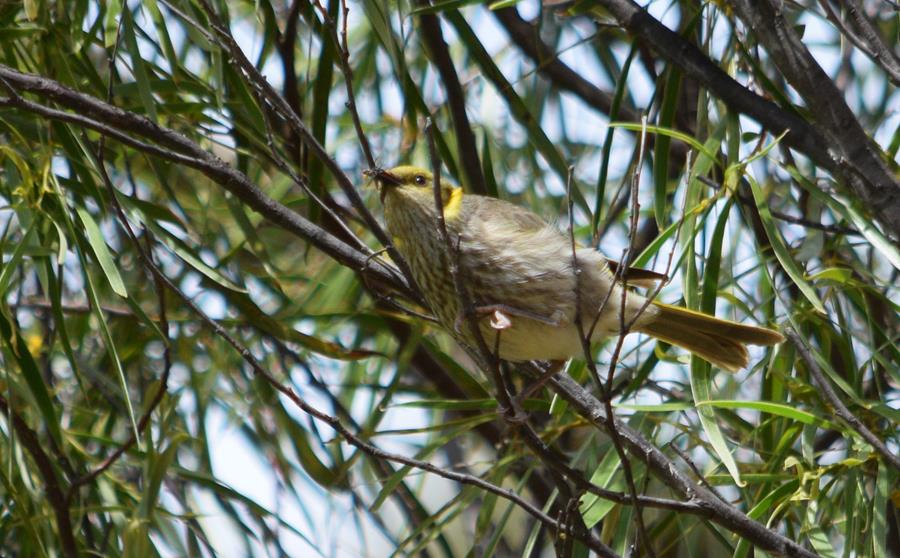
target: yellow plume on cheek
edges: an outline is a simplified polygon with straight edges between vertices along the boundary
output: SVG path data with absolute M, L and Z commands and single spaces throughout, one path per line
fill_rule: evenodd
M 449 195 L 444 203 L 444 215 L 445 219 L 453 219 L 458 216 L 462 206 L 463 190 L 462 188 L 454 188 L 450 190 Z

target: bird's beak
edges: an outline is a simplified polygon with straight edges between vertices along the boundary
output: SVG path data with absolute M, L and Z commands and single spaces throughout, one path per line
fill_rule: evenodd
M 396 186 L 401 184 L 400 178 L 386 170 L 379 168 L 363 170 L 364 175 L 375 180 L 385 186 Z
M 385 196 L 388 187 L 392 187 L 401 185 L 401 181 L 400 178 L 386 170 L 376 167 L 376 168 L 364 170 L 363 173 L 366 176 L 375 180 L 376 185 L 380 187 L 380 197 L 383 204 Z

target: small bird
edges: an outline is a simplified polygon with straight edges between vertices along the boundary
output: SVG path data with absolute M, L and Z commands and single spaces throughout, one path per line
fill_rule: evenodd
M 750 359 L 745 344 L 774 345 L 785 339 L 775 330 L 723 320 L 703 313 L 652 301 L 627 288 L 629 283 L 644 285 L 648 277 L 664 277 L 640 270 L 628 270 L 619 281 L 613 270 L 617 265 L 590 247 L 576 247 L 573 259 L 572 240 L 533 212 L 491 197 L 463 193 L 462 189 L 442 182 L 439 186 L 449 246 L 440 229 L 431 171 L 413 166 L 399 166 L 389 170 L 375 169 L 366 171 L 380 190 L 387 228 L 399 253 L 404 257 L 436 319 L 460 341 L 475 347 L 451 271 L 451 263 L 468 292 L 483 339 L 492 348 L 496 341 L 500 359 L 511 361 L 541 360 L 556 361 L 584 355 L 577 319 L 592 343 L 619 334 L 623 316 L 630 331 L 641 332 L 684 349 L 730 372 L 746 367 Z

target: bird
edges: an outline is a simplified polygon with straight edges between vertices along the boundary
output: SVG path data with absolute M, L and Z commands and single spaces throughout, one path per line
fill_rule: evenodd
M 620 333 L 624 324 L 629 332 L 639 332 L 684 349 L 722 369 L 733 372 L 749 366 L 748 345 L 776 345 L 785 339 L 774 329 L 738 323 L 643 297 L 632 288 L 665 276 L 632 268 L 616 274 L 617 265 L 591 246 L 573 246 L 571 238 L 533 212 L 497 198 L 467 193 L 461 188 L 442 181 L 437 185 L 441 202 L 439 210 L 432 171 L 407 164 L 387 169 L 375 168 L 364 171 L 379 190 L 387 230 L 397 251 L 403 258 L 436 319 L 459 341 L 477 348 L 474 329 L 467 326 L 473 316 L 486 347 L 495 347 L 499 358 L 513 362 L 537 360 L 556 362 L 585 356 L 583 338 L 593 344 Z M 465 305 L 463 295 L 472 299 Z M 439 211 L 443 214 L 443 231 Z

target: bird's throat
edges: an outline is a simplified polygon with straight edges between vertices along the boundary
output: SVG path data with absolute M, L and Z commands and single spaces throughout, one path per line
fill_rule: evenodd
M 462 188 L 453 188 L 450 192 L 448 197 L 444 203 L 444 218 L 447 220 L 454 220 L 459 214 L 462 206 L 463 190 Z

